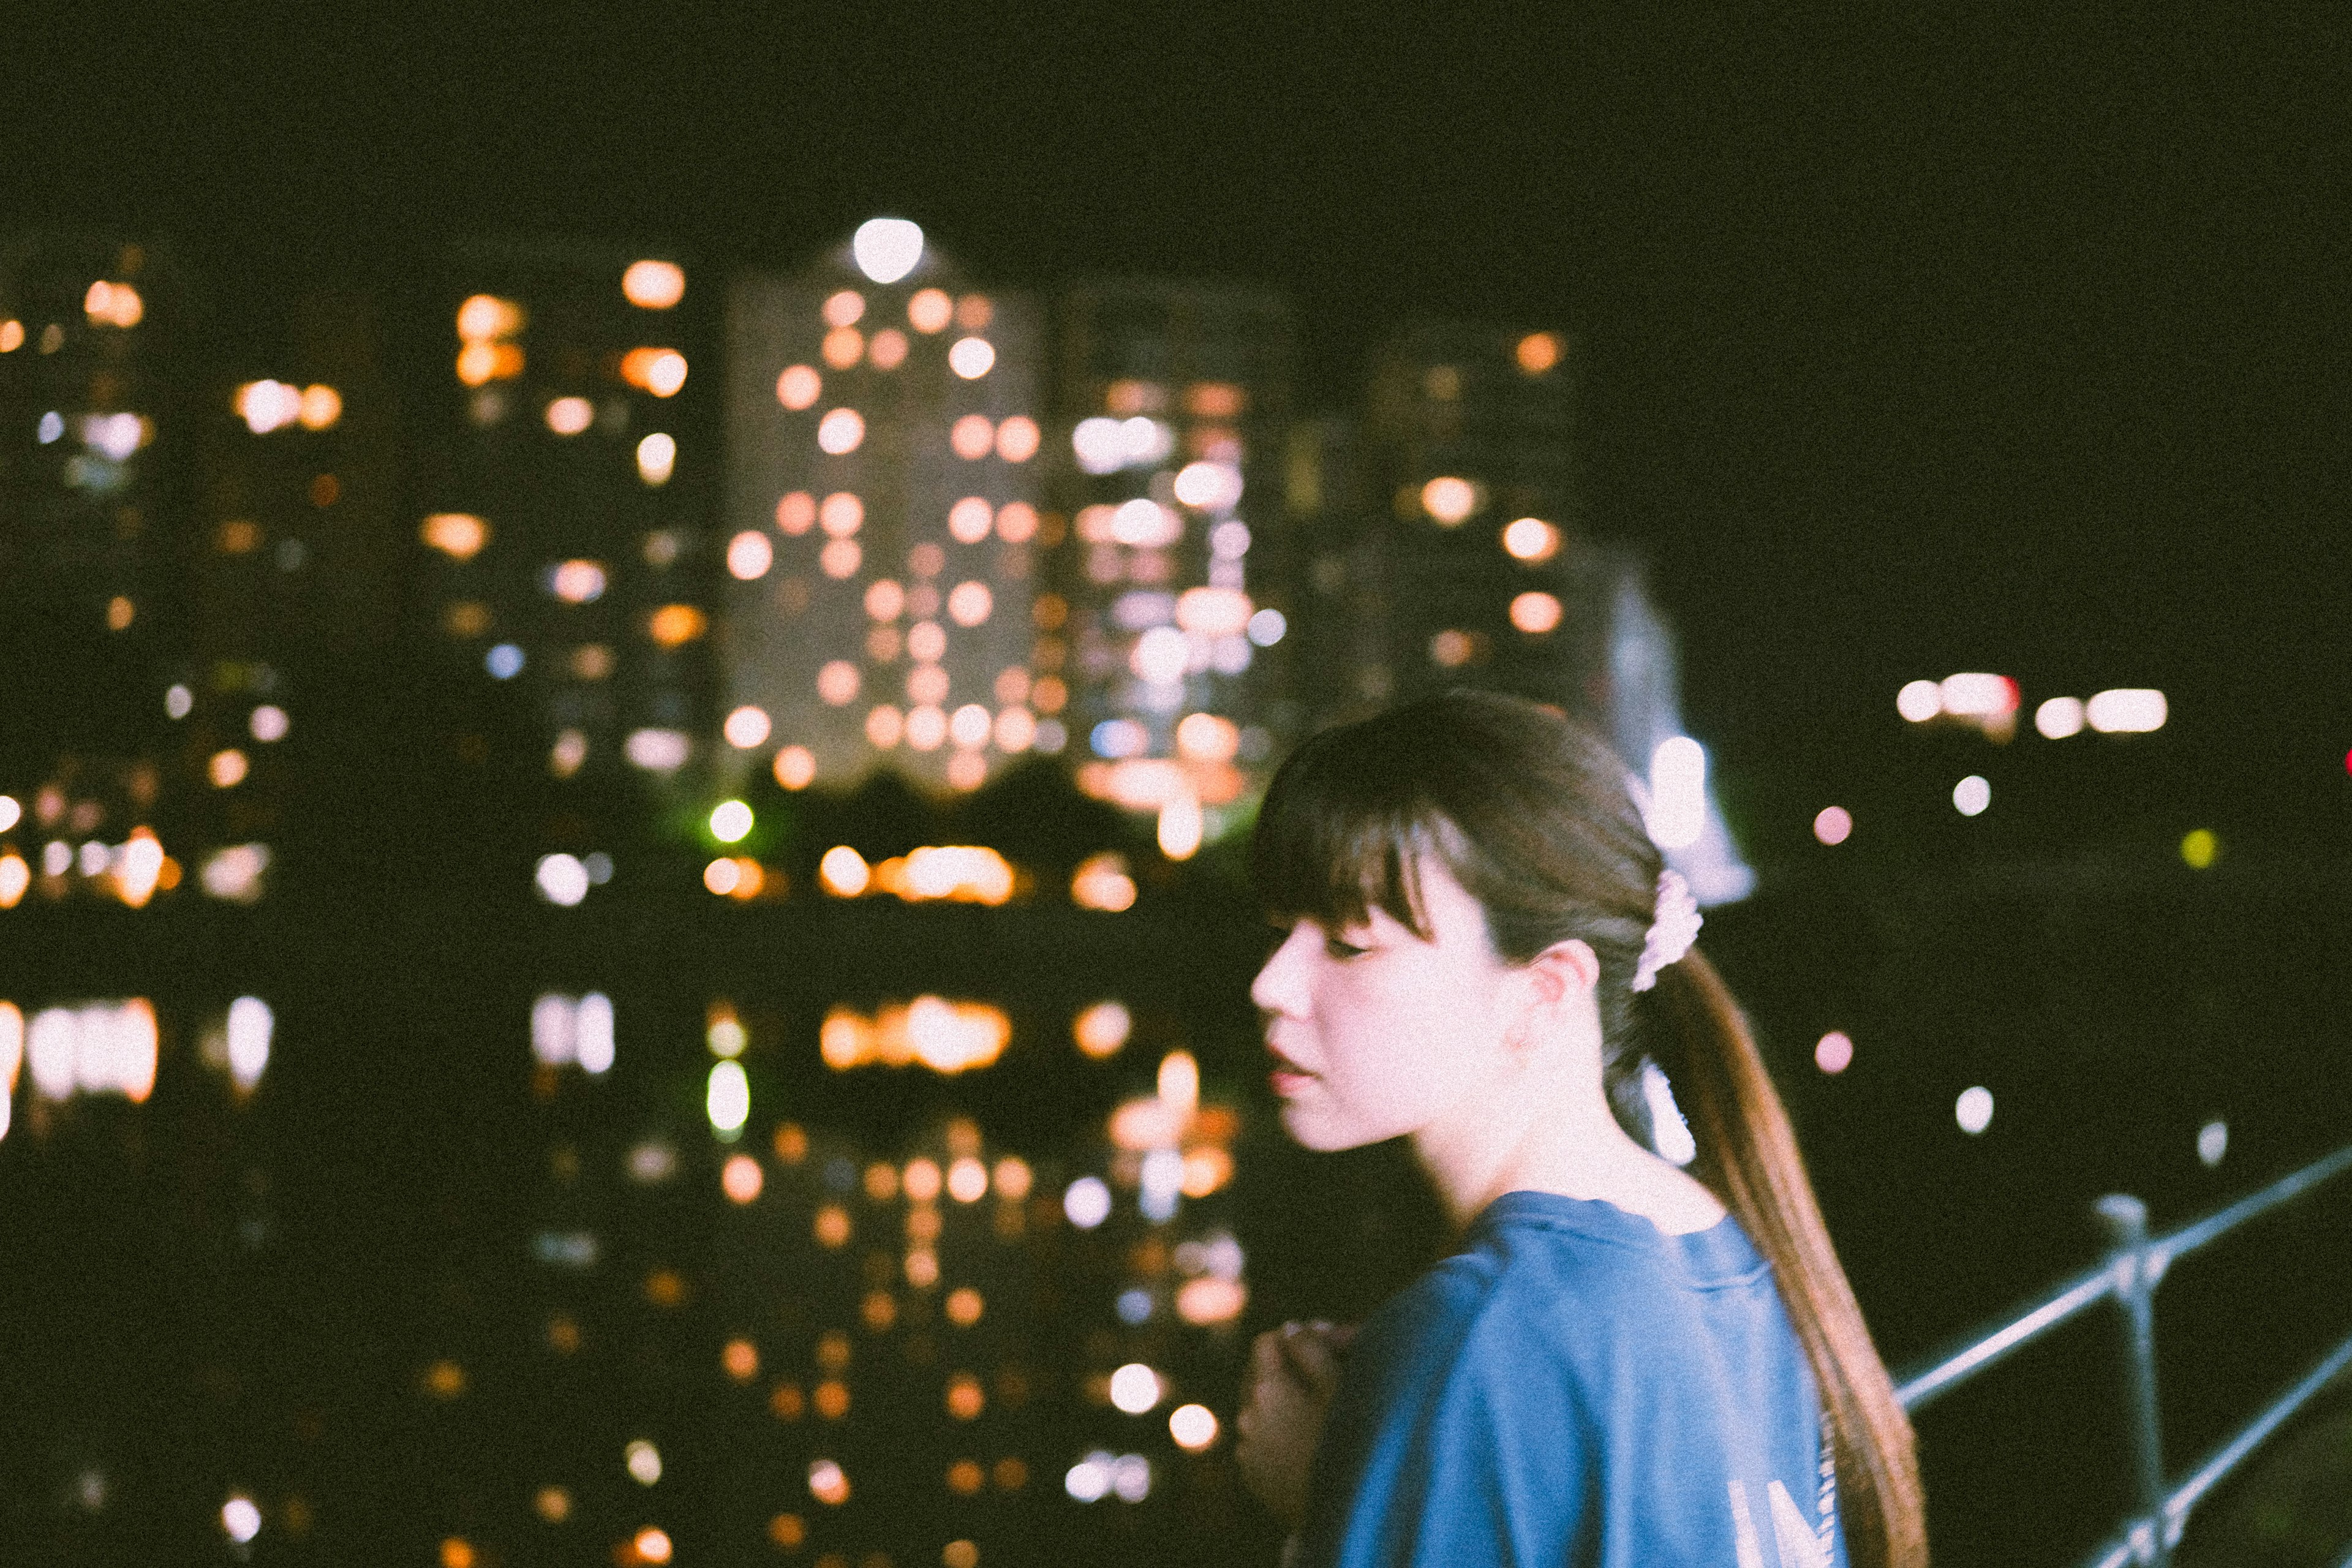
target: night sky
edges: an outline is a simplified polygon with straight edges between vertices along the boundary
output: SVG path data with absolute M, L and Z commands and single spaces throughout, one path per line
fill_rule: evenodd
M 1601 531 L 1647 541 L 1685 642 L 1692 726 L 1736 755 L 1800 738 L 1815 755 L 1891 728 L 1897 684 L 1964 668 L 2014 674 L 2028 695 L 2157 684 L 2211 764 L 2339 816 L 2352 711 L 2342 679 L 2352 554 L 2344 542 L 2352 330 L 2351 51 L 2337 12 L 2099 21 L 2075 5 L 1798 20 L 1587 7 L 902 6 L 556 7 L 494 6 L 181 8 L 174 19 L 54 4 L 14 12 L 0 64 L 0 222 L 163 237 L 206 276 L 226 313 L 298 282 L 387 283 L 451 235 L 561 232 L 675 247 L 703 266 L 795 265 L 874 212 L 909 215 L 987 281 L 1028 287 L 1110 269 L 1249 279 L 1287 291 L 1302 313 L 1309 404 L 1345 407 L 1375 334 L 1414 312 L 1576 328 L 1588 339 L 1590 515 Z

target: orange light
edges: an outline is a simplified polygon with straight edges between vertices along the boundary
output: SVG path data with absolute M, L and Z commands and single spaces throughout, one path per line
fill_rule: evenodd
M 1137 897 L 1137 887 L 1127 870 L 1124 858 L 1114 852 L 1102 852 L 1083 861 L 1074 873 L 1071 889 L 1073 901 L 1081 908 L 1108 912 L 1120 912 L 1133 906 Z
M 959 1327 L 969 1327 L 979 1321 L 983 1314 L 984 1303 L 981 1293 L 973 1288 L 962 1287 L 950 1293 L 945 1303 L 945 1312 L 950 1322 Z
M 1247 1301 L 1246 1288 L 1237 1281 L 1228 1280 L 1211 1274 L 1187 1281 L 1176 1293 L 1175 1305 L 1179 1316 L 1189 1324 L 1205 1325 L 1233 1321 L 1239 1317 Z
M 1548 561 L 1559 552 L 1561 542 L 1559 530 L 1549 522 L 1531 517 L 1522 517 L 1509 523 L 1502 531 L 1501 540 L 1506 552 L 1516 559 L 1531 563 Z
M 895 1300 L 887 1291 L 878 1289 L 870 1292 L 864 1298 L 860 1310 L 861 1320 L 871 1332 L 886 1332 L 896 1321 L 898 1309 Z
M 837 327 L 825 334 L 821 346 L 821 354 L 826 364 L 836 370 L 846 370 L 854 366 L 863 355 L 865 347 L 863 336 L 852 327 Z
M 768 1534 L 772 1543 L 782 1550 L 793 1550 L 804 1542 L 806 1534 L 805 1523 L 799 1515 L 788 1512 L 776 1514 L 769 1522 Z
M 979 1378 L 969 1373 L 958 1373 L 951 1377 L 947 1385 L 944 1401 L 947 1411 L 953 1417 L 960 1420 L 974 1420 L 983 1410 L 985 1404 L 984 1391 Z
M 469 342 L 510 337 L 522 329 L 528 320 L 522 307 L 513 301 L 485 294 L 479 294 L 467 298 L 459 307 L 456 320 L 457 331 L 461 339 Z
M 827 494 L 818 510 L 819 521 L 824 532 L 833 538 L 846 538 L 856 533 L 864 521 L 865 510 L 861 499 L 854 492 L 841 491 Z
M 424 543 L 458 561 L 468 561 L 486 546 L 491 536 L 489 525 L 479 517 L 462 513 L 441 513 L 426 517 L 420 528 L 420 536 Z
M 143 317 L 143 301 L 136 290 L 129 285 L 100 280 L 92 283 L 85 296 L 85 310 L 91 322 L 127 329 L 137 325 Z
M 846 1243 L 851 1234 L 851 1222 L 846 1210 L 836 1205 L 827 1205 L 818 1210 L 813 1225 L 813 1234 L 819 1244 L 829 1249 L 837 1248 Z
M 829 326 L 839 328 L 852 326 L 862 319 L 866 309 L 865 298 L 854 289 L 843 289 L 828 297 L 822 309 L 823 317 Z
M 1476 486 L 1467 479 L 1448 476 L 1430 479 L 1420 490 L 1422 508 L 1442 526 L 1453 527 L 1466 520 L 1477 507 L 1479 498 Z
M 1245 395 L 1240 386 L 1227 383 L 1198 383 L 1188 389 L 1185 401 L 1188 410 L 1197 417 L 1229 418 L 1239 415 L 1245 405 Z
M 451 1537 L 441 1541 L 437 1557 L 442 1568 L 475 1568 L 478 1558 L 474 1548 L 462 1538 Z
M 953 305 L 949 296 L 938 289 L 924 289 L 909 298 L 908 308 L 908 322 L 919 331 L 928 334 L 936 333 L 945 329 L 952 318 Z
M 462 1367 L 454 1361 L 444 1359 L 435 1363 L 427 1369 L 424 1381 L 426 1391 L 435 1397 L 445 1401 L 458 1397 L 466 1391 L 467 1378 Z
M 1211 1195 L 1229 1183 L 1234 1170 L 1231 1155 L 1222 1148 L 1205 1147 L 1192 1151 L 1185 1155 L 1181 1190 L 1185 1196 L 1198 1199 Z
M 878 369 L 886 371 L 895 369 L 905 361 L 909 347 L 906 335 L 893 327 L 877 331 L 872 339 L 868 351 L 869 362 Z
M 1555 629 L 1560 623 L 1564 614 L 1561 601 L 1554 595 L 1539 592 L 1527 592 L 1515 596 L 1509 607 L 1509 617 L 1516 629 L 1529 635 L 1545 635 Z
M 668 605 L 656 609 L 649 617 L 647 625 L 648 636 L 656 645 L 665 647 L 677 647 L 703 637 L 708 629 L 708 616 L 698 608 L 686 605 Z
M 959 418 L 950 428 L 950 447 L 957 456 L 967 460 L 976 460 L 987 457 L 993 446 L 995 436 L 994 427 L 985 416 L 974 414 Z
M 817 507 L 814 497 L 806 491 L 789 492 L 779 499 L 776 509 L 776 525 L 780 531 L 789 536 L 797 537 L 805 534 L 817 520 Z
M 524 351 L 513 343 L 474 341 L 465 344 L 457 358 L 456 374 L 464 385 L 478 387 L 495 380 L 511 379 L 520 374 L 525 365 Z
M 688 377 L 688 366 L 685 357 L 672 348 L 639 347 L 631 350 L 622 357 L 619 373 L 625 382 L 662 398 L 670 397 L 681 389 Z
M 721 1360 L 723 1369 L 730 1377 L 738 1382 L 748 1382 L 758 1374 L 760 1361 L 758 1350 L 751 1341 L 740 1337 L 729 1341 L 724 1348 Z
M 795 791 L 806 788 L 814 780 L 816 771 L 816 763 L 813 753 L 806 746 L 790 745 L 778 750 L 772 770 L 777 783 L 785 789 Z
M 26 337 L 25 329 L 20 321 L 12 318 L 0 321 L 0 353 L 10 353 L 22 346 Z
M 808 1473 L 811 1492 L 819 1501 L 830 1506 L 838 1506 L 847 1501 L 851 1494 L 851 1485 L 845 1473 L 838 1463 L 828 1458 L 821 1458 L 811 1463 Z
M 1531 375 L 1538 375 L 1552 370 L 1559 363 L 1562 354 L 1561 340 L 1551 332 L 1535 332 L 1523 337 L 1516 346 L 1514 358 L 1521 371 Z
M 1447 629 L 1433 635 L 1430 644 L 1431 660 L 1442 668 L 1454 668 L 1467 664 L 1476 652 L 1476 645 L 1471 635 L 1459 629 Z
M 686 284 L 684 270 L 674 263 L 654 259 L 640 259 L 631 264 L 623 273 L 622 286 L 625 298 L 631 303 L 643 309 L 664 310 L 676 306 L 682 299 Z
M 109 600 L 105 620 L 110 630 L 118 632 L 127 629 L 135 618 L 136 609 L 134 602 L 127 596 L 117 595 Z
M 649 1526 L 638 1531 L 630 1543 L 636 1563 L 654 1565 L 666 1564 L 671 1561 L 673 1551 L 672 1540 L 660 1529 Z
M 249 772 L 249 763 L 244 752 L 234 747 L 215 752 L 210 760 L 207 770 L 210 782 L 217 788 L 230 788 L 242 782 Z
M 979 294 L 968 294 L 956 303 L 955 322 L 969 331 L 982 331 L 992 323 L 993 313 L 992 302 L 985 296 Z
M 748 1205 L 758 1198 L 764 1185 L 764 1175 L 759 1162 L 750 1155 L 740 1153 L 729 1158 L 722 1170 L 722 1188 L 727 1197 L 738 1205 Z
M 954 1461 L 948 1468 L 945 1479 L 948 1489 L 958 1495 L 970 1496 L 977 1493 L 984 1488 L 986 1477 L 984 1469 L 978 1462 L 969 1459 Z
M 822 390 L 822 378 L 814 369 L 807 365 L 796 364 L 786 369 L 780 374 L 776 387 L 777 401 L 785 408 L 795 411 L 805 410 L 816 401 Z
M 304 427 L 315 431 L 331 427 L 339 421 L 342 412 L 342 398 L 334 387 L 323 384 L 314 384 L 306 388 L 300 395 L 298 418 Z

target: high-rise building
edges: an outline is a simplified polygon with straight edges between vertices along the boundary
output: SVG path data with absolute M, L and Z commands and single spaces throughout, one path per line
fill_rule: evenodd
M 709 574 L 716 563 L 708 511 L 717 486 L 717 426 L 701 410 L 715 399 L 716 365 L 702 361 L 699 295 L 676 261 L 596 247 L 509 245 L 468 247 L 440 301 L 448 371 L 447 416 L 434 421 L 422 542 L 437 557 L 423 596 L 439 632 L 495 679 L 525 684 L 547 769 L 557 779 L 610 780 L 626 766 L 668 777 L 689 762 L 707 726 Z
M 1509 691 L 1556 706 L 1598 728 L 1647 782 L 1653 832 L 1705 903 L 1742 897 L 1752 884 L 1706 788 L 1703 751 L 1682 733 L 1675 641 L 1649 595 L 1639 553 L 1596 537 L 1584 520 L 1576 433 L 1576 352 L 1566 334 L 1424 322 L 1394 334 L 1377 356 L 1361 436 L 1336 427 L 1304 427 L 1293 436 L 1293 494 L 1344 493 L 1354 505 L 1300 507 L 1307 642 L 1322 720 L 1342 719 L 1458 685 Z
M 1281 678 L 1287 596 L 1280 477 L 1293 367 L 1290 314 L 1278 298 L 1240 288 L 1119 280 L 1081 287 L 1062 297 L 1056 316 L 1055 458 L 1057 510 L 1070 514 L 1070 540 L 1056 569 L 1038 666 L 1068 684 L 1070 724 L 1093 757 L 1078 774 L 1088 794 L 1160 814 L 1162 848 L 1178 858 L 1191 854 L 1227 808 L 1263 784 L 1259 773 L 1298 719 Z
M 91 238 L 22 237 L 0 251 L 0 909 L 25 899 L 104 898 L 142 905 L 178 877 L 179 865 L 160 846 L 170 721 L 165 704 L 171 671 L 184 662 L 192 608 L 180 570 L 194 438 L 179 359 L 190 353 L 185 288 L 139 245 Z
M 739 278 L 729 296 L 725 744 L 740 758 L 764 760 L 786 787 L 853 780 L 885 760 L 928 784 L 974 789 L 1008 757 L 1062 747 L 1060 682 L 1034 679 L 1031 662 L 1038 550 L 1052 543 L 1036 510 L 1038 312 L 1025 296 L 980 292 L 906 220 L 873 219 L 800 276 Z

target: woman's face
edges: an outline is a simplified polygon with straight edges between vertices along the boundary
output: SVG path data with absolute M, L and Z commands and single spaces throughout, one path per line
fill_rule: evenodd
M 1318 1151 L 1347 1149 L 1423 1130 L 1475 1110 L 1504 1069 L 1506 1028 L 1517 1002 L 1517 971 L 1494 954 L 1482 909 L 1436 858 L 1424 856 L 1417 867 L 1422 909 L 1433 934 L 1425 940 L 1385 911 L 1373 910 L 1365 923 L 1329 931 L 1309 919 L 1297 921 L 1255 977 L 1250 995 L 1262 1013 L 1285 1129 L 1298 1143 Z

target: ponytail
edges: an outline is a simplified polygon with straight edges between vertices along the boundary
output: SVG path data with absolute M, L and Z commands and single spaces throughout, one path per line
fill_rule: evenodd
M 1691 1171 L 1724 1202 L 1772 1267 L 1790 1320 L 1813 1371 L 1833 1447 L 1849 1556 L 1857 1568 L 1927 1568 L 1925 1507 L 1913 1434 L 1830 1240 L 1786 1114 L 1738 1003 L 1705 955 L 1696 951 L 1661 970 L 1654 994 L 1662 1026 L 1653 1032 L 1698 1150 Z

